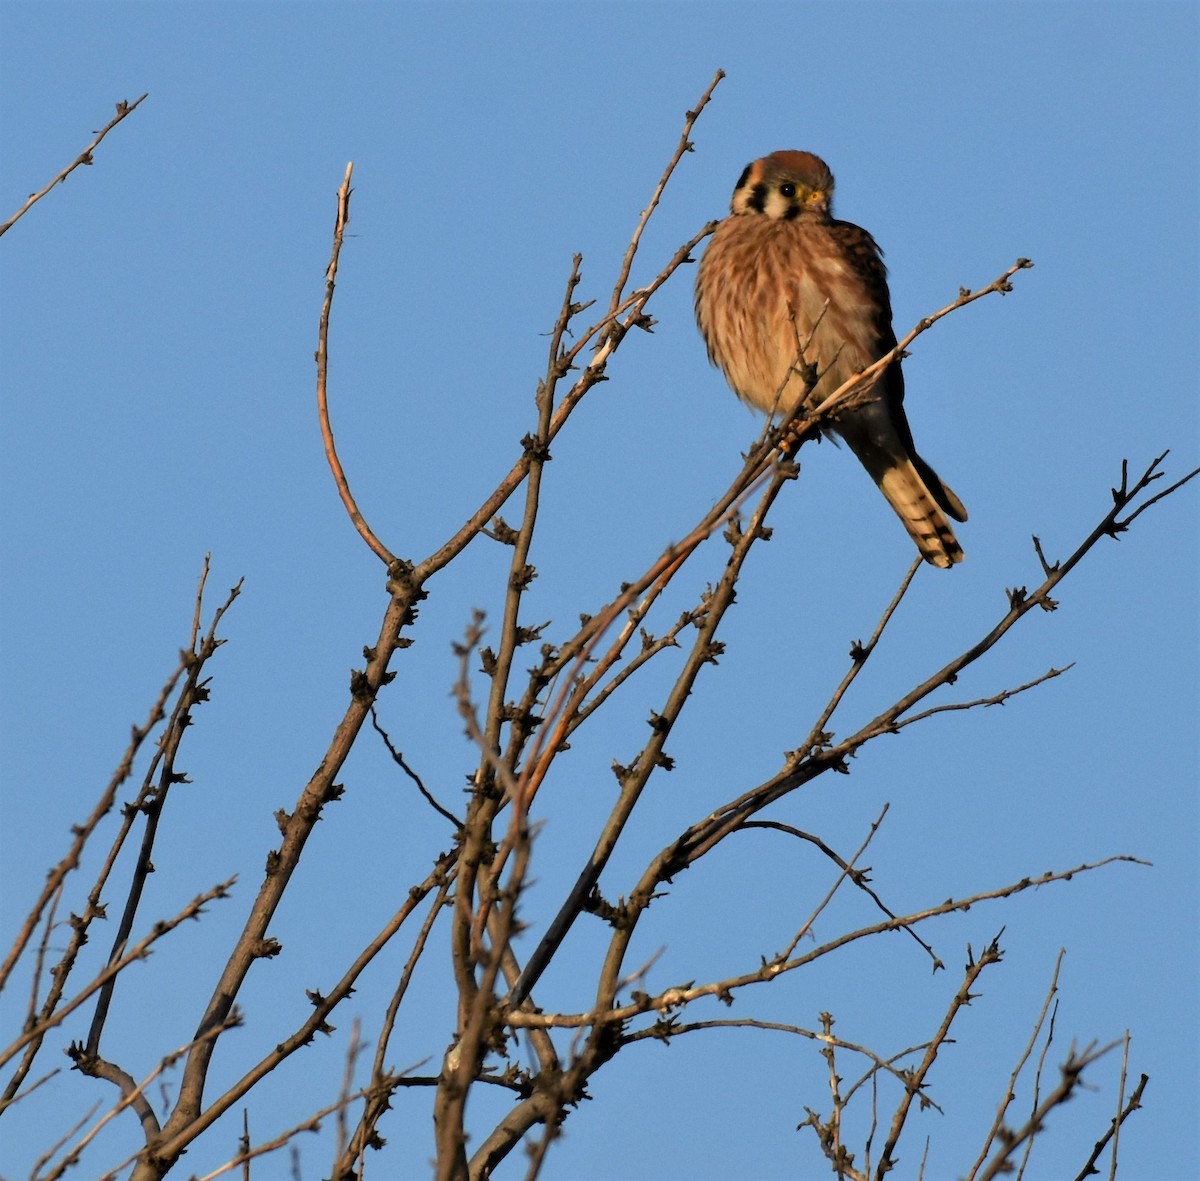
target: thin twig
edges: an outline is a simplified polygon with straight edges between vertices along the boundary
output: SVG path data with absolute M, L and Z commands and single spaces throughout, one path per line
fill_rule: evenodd
M 951 913 L 964 912 L 984 902 L 995 901 L 1056 882 L 1070 882 L 1079 875 L 1116 863 L 1150 864 L 1130 855 L 1116 855 L 1062 871 L 1052 871 L 959 899 L 950 898 L 939 904 L 917 912 L 869 925 L 836 937 L 793 959 L 767 961 L 755 970 L 706 984 L 670 987 L 653 996 L 644 996 L 623 1005 L 572 1013 L 506 1011 L 506 1023 L 516 1028 L 573 1028 L 623 1023 L 648 1012 L 669 1012 L 706 997 L 726 1000 L 737 990 L 767 982 L 808 965 L 838 949 L 885 932 L 897 930 Z
M 340 254 L 348 221 L 353 165 L 351 161 L 346 167 L 343 181 L 338 192 L 338 201 L 331 257 L 326 273 L 326 287 L 319 325 L 318 347 L 316 352 L 318 417 L 326 458 L 332 472 L 339 495 L 356 530 L 376 555 L 390 568 L 396 559 L 368 525 L 353 496 L 337 452 L 329 415 L 327 394 L 329 325 Z
M 595 885 L 654 769 L 662 764 L 664 742 L 689 696 L 702 667 L 714 660 L 716 630 L 735 597 L 736 581 L 754 543 L 762 538 L 767 514 L 792 472 L 783 466 L 776 468 L 772 480 L 764 492 L 744 534 L 737 539 L 727 565 L 710 598 L 691 650 L 662 710 L 653 716 L 651 739 L 629 767 L 618 769 L 621 793 L 588 860 L 571 891 L 527 963 L 509 1002 L 518 1005 L 527 995 L 583 909 L 583 904 Z M 636 923 L 617 929 L 605 963 L 600 990 L 611 995 L 621 976 L 620 961 Z M 638 897 L 641 909 L 649 903 L 649 896 L 636 896 L 630 900 L 631 906 Z M 557 741 L 550 742 L 545 749 L 550 757 L 557 753 Z
M 336 1125 L 334 1163 L 340 1161 L 348 1144 L 347 1109 L 349 1105 L 357 1059 L 362 1048 L 361 1035 L 361 1019 L 356 1016 L 352 1021 L 350 1037 L 346 1052 L 341 1091 L 336 1112 Z M 337 1176 L 332 1171 L 330 1176 Z
M 116 103 L 116 115 L 96 136 L 90 145 L 69 165 L 58 174 L 41 190 L 30 195 L 22 207 L 6 222 L 0 225 L 0 236 L 7 232 L 38 201 L 57 185 L 64 182 L 75 169 L 82 165 L 90 165 L 94 163 L 92 153 L 110 131 L 130 114 L 149 96 L 145 93 L 133 103 L 123 101 Z
M 217 1168 L 199 1177 L 196 1181 L 211 1181 L 252 1160 L 277 1150 L 287 1145 L 302 1133 L 320 1131 L 320 1122 L 329 1115 L 340 1111 L 366 1094 L 366 1090 L 361 1090 L 350 1094 L 341 1095 L 338 1100 L 324 1107 L 305 1120 L 270 1140 L 238 1154 Z
M 101 875 L 101 880 L 106 879 L 134 816 L 141 812 L 145 817 L 142 839 L 131 877 L 124 906 L 110 952 L 110 962 L 120 959 L 132 931 L 140 903 L 149 875 L 154 872 L 152 858 L 160 820 L 172 787 L 188 779 L 175 768 L 184 735 L 192 724 L 192 711 L 208 699 L 207 682 L 201 678 L 208 662 L 224 642 L 216 633 L 225 615 L 240 593 L 241 581 L 231 589 L 228 599 L 214 612 L 207 634 L 191 650 L 192 659 L 185 680 L 158 745 L 158 751 L 135 805 L 126 809 L 125 823 Z M 118 978 L 113 975 L 100 991 L 87 1040 L 87 1052 L 94 1056 L 99 1054 L 99 1044 Z M 89 898 L 89 911 L 99 908 L 101 885 L 98 881 Z M 197 593 L 197 604 L 203 594 L 208 574 L 207 558 Z M 159 771 L 152 784 L 151 777 L 156 763 Z M 198 631 L 194 615 L 193 638 Z
M 35 1181 L 42 1181 L 41 1171 L 79 1130 L 91 1119 L 99 1108 L 101 1103 L 95 1102 L 84 1115 L 68 1128 L 66 1132 L 53 1143 L 35 1160 L 29 1176 Z
M 784 960 L 789 958 L 806 934 L 810 932 L 816 920 L 831 902 L 843 882 L 849 878 L 856 881 L 860 875 L 856 873 L 854 866 L 865 851 L 879 830 L 890 806 L 885 804 L 879 815 L 872 824 L 868 833 L 858 848 L 848 861 L 841 863 L 838 876 L 825 895 L 799 929 L 781 956 Z
M 892 734 L 902 727 L 900 719 L 922 700 L 944 685 L 953 683 L 959 674 L 993 648 L 1032 609 L 1052 610 L 1056 604 L 1049 593 L 1104 536 L 1115 536 L 1123 528 L 1119 514 L 1150 484 L 1159 477 L 1159 455 L 1131 487 L 1123 478 L 1121 490 L 1114 490 L 1114 505 L 1067 559 L 1053 565 L 1044 582 L 1030 593 L 1023 586 L 1008 592 L 1009 611 L 983 637 L 894 702 L 889 708 L 838 743 L 816 749 L 801 759 L 795 751 L 775 777 L 747 791 L 692 826 L 662 856 L 675 872 L 705 855 L 748 818 L 828 770 L 849 771 L 847 760 L 867 743 L 884 734 Z M 1003 694 L 973 704 L 997 704 Z
M 1082 1081 L 1082 1072 L 1120 1043 L 1114 1042 L 1097 1050 L 1089 1047 L 1079 1054 L 1072 1050 L 1067 1060 L 1060 1068 L 1060 1084 L 1050 1092 L 1022 1127 L 1012 1132 L 983 1172 L 979 1176 L 979 1181 L 994 1181 L 998 1177 L 1011 1171 L 1011 1160 L 1017 1150 L 1040 1131 L 1049 1112 L 1069 1100 Z
M 1058 1007 L 1056 1002 L 1051 1009 L 1045 1039 L 1037 1061 L 1032 1082 L 1031 1110 L 1036 1111 L 1041 1097 L 1042 1083 L 1051 1047 L 1055 1041 Z M 1037 1130 L 1025 1142 L 1025 1149 L 1018 1167 L 1016 1181 L 1022 1181 L 1031 1157 Z
M 1014 290 L 1011 281 L 1017 272 L 1035 266 L 1030 259 L 1020 258 L 991 283 L 973 291 L 961 287 L 957 299 L 923 319 L 891 349 L 858 373 L 850 377 L 814 407 L 806 408 L 800 406 L 791 421 L 782 423 L 776 433 L 777 440 L 783 442 L 796 437 L 804 437 L 821 423 L 832 411 L 848 409 L 860 396 L 869 395 L 876 377 L 896 359 L 904 355 L 909 345 L 946 316 L 990 294 L 1006 294 Z
M 535 1181 L 540 1175 L 550 1144 L 557 1138 L 558 1132 L 554 1125 L 548 1122 L 544 1126 L 543 1133 L 530 1148 L 530 1164 L 525 1176 L 525 1181 Z
M 327 994 L 312 989 L 306 993 L 314 1011 L 292 1034 L 277 1044 L 258 1062 L 203 1109 L 190 1113 L 178 1104 L 171 1118 L 164 1124 L 162 1141 L 156 1145 L 156 1150 L 166 1157 L 176 1155 L 236 1104 L 281 1063 L 301 1048 L 310 1044 L 318 1032 L 331 1033 L 327 1019 L 338 1005 L 352 993 L 360 975 L 390 941 L 428 894 L 442 885 L 450 866 L 450 857 L 443 856 L 438 858 L 432 871 L 422 882 L 410 888 L 402 904 L 375 937 L 364 947 Z M 205 1061 L 196 1056 L 203 1046 L 213 1044 L 215 1038 L 196 1047 L 189 1057 L 188 1066 Z M 269 945 L 256 947 L 259 956 L 274 954 L 279 948 Z M 214 1012 L 231 1011 L 231 1003 Z M 171 1120 L 178 1120 L 182 1126 L 176 1127 Z M 180 1112 L 188 1116 L 185 1123 Z M 181 1085 L 181 1103 L 184 1097 Z
M 673 1038 L 688 1033 L 711 1029 L 742 1028 L 784 1033 L 812 1041 L 828 1044 L 868 1059 L 873 1065 L 871 1073 L 882 1071 L 903 1082 L 906 1075 L 894 1065 L 898 1060 L 926 1049 L 925 1044 L 910 1047 L 886 1059 L 863 1045 L 833 1036 L 827 1029 L 820 1032 L 789 1024 L 753 1018 L 727 1018 L 681 1023 L 670 1020 L 657 1022 L 653 1025 L 630 1033 L 622 1037 L 622 1044 L 632 1044 L 649 1040 L 669 1041 Z M 868 1075 L 853 1085 L 856 1090 Z
M 336 1161 L 332 1176 L 336 1178 L 346 1176 L 355 1168 L 361 1169 L 366 1148 L 373 1143 L 378 1122 L 390 1108 L 390 1100 L 398 1077 L 385 1069 L 386 1054 L 401 1003 L 406 995 L 414 971 L 425 950 L 429 936 L 446 903 L 447 894 L 453 883 L 455 870 L 450 869 L 442 882 L 418 933 L 397 985 L 387 1007 L 380 1033 L 377 1039 L 370 1084 L 366 1090 L 366 1098 L 361 1116 L 342 1157 Z
M 863 645 L 856 641 L 850 649 L 851 666 L 836 689 L 802 745 L 793 757 L 797 761 L 807 756 L 817 745 L 827 743 L 826 727 L 847 691 L 874 651 L 883 633 L 908 590 L 919 568 L 925 563 L 919 555 L 912 563 L 901 582 L 899 587 L 880 619 L 867 643 Z
M 621 265 L 610 303 L 610 315 L 615 317 L 644 231 L 660 201 L 672 174 L 685 153 L 693 150 L 690 135 L 695 124 L 725 74 L 723 70 L 718 69 L 709 85 L 694 108 L 686 112 L 684 125 L 678 144 L 634 230 Z
M 1008 1108 L 1015 1099 L 1017 1082 L 1032 1053 L 1058 990 L 1058 980 L 1066 949 L 1060 949 L 1055 964 L 1049 988 L 1027 1044 L 1019 1057 L 1006 1086 L 994 1120 L 979 1155 L 967 1176 L 967 1181 L 972 1181 L 985 1162 L 995 1140 L 1004 1125 L 1004 1118 Z M 1051 1039 L 1047 1039 L 1047 1047 Z
M 1109 1168 L 1109 1181 L 1115 1181 L 1118 1163 L 1119 1138 L 1125 1091 L 1128 1078 L 1128 1072 L 1130 1040 L 1130 1034 L 1127 1028 L 1123 1036 L 1122 1056 L 1119 1080 L 1117 1102 L 1117 1116 L 1110 1125 L 1112 1134 L 1111 1138 L 1112 1146 Z
M 86 820 L 72 828 L 72 844 L 66 855 L 46 874 L 46 883 L 22 925 L 0 970 L 0 991 L 4 987 L 13 968 L 23 953 L 46 908 L 59 891 L 65 878 L 79 865 L 85 845 L 103 818 L 111 809 L 120 786 L 129 776 L 142 746 L 146 739 L 166 716 L 166 706 L 179 680 L 186 672 L 191 662 L 191 652 L 185 653 L 162 687 L 143 725 L 132 727 L 132 736 L 117 768 L 102 793 L 99 801 Z
M 690 260 L 690 251 L 715 228 L 716 222 L 710 222 L 681 246 L 653 280 L 627 297 L 615 317 L 607 315 L 578 335 L 575 345 L 560 358 L 560 365 L 570 368 L 585 348 L 595 346 L 595 351 L 575 383 L 556 405 L 548 432 L 551 442 L 555 439 L 586 394 L 606 377 L 606 367 L 630 327 L 643 321 L 645 308 L 651 298 L 683 264 Z M 484 532 L 528 473 L 531 457 L 527 449 L 488 496 L 456 533 L 414 568 L 412 577 L 419 585 L 443 569 L 477 537 Z M 607 332 L 618 317 L 621 332 Z M 604 338 L 597 343 L 596 337 L 605 332 Z
M 940 713 L 961 711 L 990 706 L 1003 705 L 1011 698 L 1015 697 L 1062 675 L 1074 667 L 1074 662 L 1061 668 L 1053 668 L 1028 682 L 989 696 L 964 701 L 941 704 L 904 718 L 893 724 L 893 732 L 898 732 L 905 727 L 925 720 Z
M 937 1032 L 929 1044 L 919 1065 L 908 1076 L 905 1092 L 893 1116 L 891 1126 L 875 1171 L 876 1181 L 881 1181 L 894 1166 L 894 1152 L 914 1099 L 919 1097 L 924 1101 L 922 1090 L 924 1081 L 949 1033 L 952 1024 L 964 1006 L 969 1005 L 974 996 L 972 990 L 984 970 L 990 965 L 1000 962 L 1002 955 L 997 936 L 984 950 L 978 959 L 969 956 L 962 985 L 956 993 Z
M 85 846 L 114 804 L 117 790 L 128 777 L 145 741 L 167 716 L 167 704 L 182 676 L 184 683 L 150 763 L 136 802 L 124 808 L 121 825 L 80 914 L 71 914 L 69 943 L 50 972 L 50 986 L 37 1013 L 31 1009 L 24 1029 L 52 1029 L 50 1019 L 66 990 L 79 955 L 88 940 L 91 925 L 106 914 L 102 898 L 105 885 L 137 816 L 150 804 L 155 791 L 153 779 L 166 754 L 177 745 L 184 704 L 196 696 L 201 670 L 222 641 L 216 639 L 214 630 L 239 593 L 240 582 L 214 616 L 210 631 L 201 644 L 196 642 L 198 619 L 210 564 L 206 556 L 196 595 L 190 646 L 180 652 L 179 664 L 165 683 L 144 725 L 133 727 L 131 741 L 120 764 L 85 823 L 73 827 L 71 849 L 48 874 L 46 887 L 30 912 L 0 972 L 0 987 L 26 947 L 30 933 L 49 904 L 50 910 L 39 950 L 32 985 L 34 998 L 40 979 L 57 899 L 61 896 L 67 875 L 79 865 Z M 0 1110 L 15 1096 L 41 1048 L 42 1034 L 28 1041 L 21 1063 L 0 1096 Z
M 814 845 L 826 856 L 848 872 L 853 884 L 869 896 L 879 910 L 890 918 L 897 918 L 896 913 L 884 903 L 880 897 L 868 884 L 867 870 L 856 870 L 820 838 L 783 822 L 768 820 L 747 820 L 739 826 L 738 831 L 762 829 L 782 832 Z M 944 964 L 933 950 L 932 946 L 922 939 L 916 931 L 909 929 L 906 931 L 931 958 L 935 972 L 944 968 Z M 886 805 L 879 821 L 885 813 L 891 805 Z
M 53 1014 L 22 1034 L 0 1053 L 0 1066 L 8 1061 L 28 1043 L 61 1024 L 65 1019 L 97 991 L 131 964 L 147 957 L 153 944 L 187 920 L 196 918 L 203 913 L 205 905 L 214 900 L 227 898 L 236 878 L 231 878 L 197 896 L 174 917 L 156 923 L 150 933 L 128 950 L 119 960 L 109 963 L 84 989 L 68 1002 L 57 1007 Z
M 1146 501 L 1120 523 L 1121 530 L 1125 529 L 1142 513 L 1189 482 L 1200 474 L 1200 468 L 1196 468 L 1168 487 Z M 1163 452 L 1155 462 L 1156 466 L 1169 454 L 1169 450 Z M 1114 496 L 1118 495 L 1114 491 Z
M 372 704 L 370 712 L 372 726 L 379 735 L 393 760 L 400 769 L 411 779 L 430 806 L 458 829 L 462 828 L 462 821 L 441 805 L 426 787 L 422 779 L 408 764 L 403 754 L 393 744 L 388 734 L 379 722 L 375 706 Z
M 1117 1138 L 1120 1127 L 1133 1112 L 1140 1109 L 1142 1095 L 1149 1080 L 1149 1076 L 1143 1073 L 1140 1077 L 1137 1085 L 1125 1104 L 1119 1107 L 1118 1114 L 1104 1134 L 1096 1143 L 1088 1159 L 1073 1181 L 1085 1181 L 1096 1174 L 1096 1163 L 1110 1141 L 1114 1144 L 1110 1167 L 1110 1178 L 1115 1177 L 1116 1169 Z M 1123 1061 L 1122 1068 L 1122 1079 L 1124 1079 L 1127 1063 Z

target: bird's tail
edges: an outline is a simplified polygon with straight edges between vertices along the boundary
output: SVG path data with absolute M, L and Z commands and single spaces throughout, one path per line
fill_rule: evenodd
M 947 519 L 947 512 L 959 520 L 966 520 L 966 511 L 956 495 L 942 483 L 928 466 L 918 459 L 921 470 L 908 458 L 891 464 L 881 471 L 870 471 L 880 489 L 906 528 L 924 560 L 940 568 L 948 568 L 962 561 L 965 555 Z

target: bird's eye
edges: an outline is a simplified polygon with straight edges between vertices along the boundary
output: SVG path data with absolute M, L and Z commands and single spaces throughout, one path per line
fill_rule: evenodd
M 793 198 L 796 194 L 796 185 L 790 182 L 786 182 L 780 186 L 780 193 L 786 198 Z

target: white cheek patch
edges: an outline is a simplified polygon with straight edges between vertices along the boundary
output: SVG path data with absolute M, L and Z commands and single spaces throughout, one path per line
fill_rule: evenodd
M 770 191 L 764 210 L 766 216 L 776 220 L 781 220 L 786 216 L 790 208 L 790 202 L 776 191 Z

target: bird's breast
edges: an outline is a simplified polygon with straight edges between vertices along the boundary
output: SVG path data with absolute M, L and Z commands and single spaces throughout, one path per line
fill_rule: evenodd
M 764 412 L 792 413 L 807 389 L 796 363 L 801 359 L 819 372 L 815 395 L 823 398 L 881 354 L 874 304 L 869 287 L 824 224 L 804 221 L 784 221 L 743 214 L 725 219 L 714 233 L 697 273 L 696 310 L 698 323 L 712 357 L 740 398 Z

